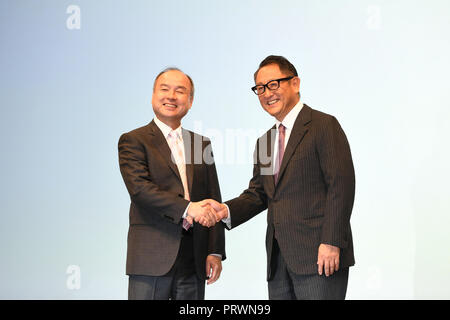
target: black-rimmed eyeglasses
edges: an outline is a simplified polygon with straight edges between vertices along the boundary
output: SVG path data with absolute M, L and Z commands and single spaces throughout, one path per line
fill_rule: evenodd
M 267 88 L 272 91 L 278 89 L 281 81 L 286 81 L 290 80 L 295 77 L 293 76 L 289 76 L 291 77 L 288 77 L 272 80 L 267 83 L 263 85 L 257 85 L 251 88 L 253 92 L 257 95 L 262 95 L 265 91 L 266 87 Z

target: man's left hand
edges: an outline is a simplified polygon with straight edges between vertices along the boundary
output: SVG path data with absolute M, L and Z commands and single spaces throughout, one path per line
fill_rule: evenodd
M 208 255 L 206 261 L 206 276 L 210 278 L 208 279 L 207 283 L 208 285 L 214 283 L 220 276 L 222 269 L 221 257 L 213 255 Z
M 323 271 L 325 268 L 325 274 L 327 277 L 333 274 L 334 272 L 339 270 L 339 262 L 340 248 L 338 247 L 326 244 L 320 244 L 318 252 L 318 262 L 317 260 L 318 267 L 318 271 L 319 275 L 323 275 Z

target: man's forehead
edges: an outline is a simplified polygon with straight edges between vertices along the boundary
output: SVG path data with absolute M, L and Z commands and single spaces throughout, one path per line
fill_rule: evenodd
M 259 84 L 264 84 L 269 81 L 280 78 L 280 77 L 284 77 L 284 75 L 281 71 L 278 65 L 274 64 L 270 64 L 270 65 L 265 66 L 260 69 L 259 70 L 256 77 L 256 83 Z
M 189 87 L 189 80 L 185 74 L 184 73 L 177 70 L 171 70 L 162 74 L 158 79 L 158 84 L 160 85 L 164 84 L 169 85 L 175 84 L 182 85 L 188 87 Z

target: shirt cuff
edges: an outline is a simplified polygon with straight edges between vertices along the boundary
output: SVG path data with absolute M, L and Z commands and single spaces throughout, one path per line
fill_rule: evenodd
M 227 208 L 227 212 L 228 214 L 227 218 L 222 219 L 222 222 L 225 223 L 228 228 L 231 229 L 231 220 L 230 211 L 228 205 L 224 203 L 224 204 Z
M 191 204 L 191 203 L 190 201 L 184 212 L 182 218 L 183 219 L 187 218 L 188 214 L 187 215 L 189 207 Z

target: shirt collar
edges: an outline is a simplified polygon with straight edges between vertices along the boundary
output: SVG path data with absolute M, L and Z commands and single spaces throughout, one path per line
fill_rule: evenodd
M 282 122 L 276 120 L 276 127 L 278 130 L 279 125 L 282 123 L 285 128 L 289 130 L 292 130 L 293 127 L 296 119 L 301 110 L 303 106 L 303 104 L 300 100 L 285 117 Z
M 154 119 L 155 123 L 162 132 L 165 138 L 167 139 L 170 132 L 171 133 L 174 130 L 177 135 L 177 136 L 181 138 L 182 136 L 181 125 L 177 128 L 176 129 L 172 129 L 171 127 L 164 123 L 155 116 Z

